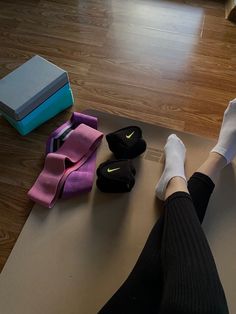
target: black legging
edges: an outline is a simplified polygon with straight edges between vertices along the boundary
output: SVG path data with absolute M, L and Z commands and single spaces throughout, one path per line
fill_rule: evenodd
M 224 314 L 229 313 L 226 300 L 213 257 L 207 241 L 201 226 L 211 194 L 214 188 L 214 184 L 209 177 L 201 173 L 195 172 L 188 182 L 188 189 L 190 194 L 183 192 L 177 192 L 171 195 L 164 203 L 165 211 L 161 217 L 154 226 L 140 255 L 132 271 L 125 282 L 99 312 L 99 314 L 150 314 L 154 313 L 159 314 Z

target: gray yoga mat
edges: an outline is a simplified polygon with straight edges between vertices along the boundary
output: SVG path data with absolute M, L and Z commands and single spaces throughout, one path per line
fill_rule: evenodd
M 118 195 L 101 193 L 94 185 L 91 193 L 65 201 L 58 201 L 54 208 L 48 209 L 35 205 L 0 276 L 0 304 L 1 314 L 95 314 L 119 287 L 131 271 L 160 212 L 161 204 L 155 197 L 154 193 L 155 185 L 161 174 L 163 166 L 163 149 L 167 136 L 172 133 L 172 130 L 90 110 L 89 114 L 99 117 L 99 129 L 106 133 L 128 125 L 138 125 L 142 128 L 144 137 L 148 145 L 147 151 L 135 160 L 135 165 L 137 170 L 136 183 L 131 193 Z M 209 206 L 203 226 L 211 247 L 225 291 L 231 313 L 236 313 L 236 250 L 235 246 L 236 232 L 236 173 L 236 167 L 234 163 L 225 168 L 220 177 Z M 184 133 L 176 132 L 186 144 L 187 150 L 187 173 L 189 177 L 203 161 L 214 144 L 213 141 Z M 104 139 L 98 151 L 97 165 L 112 156 Z

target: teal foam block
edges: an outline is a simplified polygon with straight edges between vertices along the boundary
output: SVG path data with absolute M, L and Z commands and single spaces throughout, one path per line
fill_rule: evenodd
M 17 121 L 10 117 L 2 111 L 1 113 L 10 124 L 22 135 L 26 135 L 34 129 L 50 119 L 65 109 L 73 105 L 74 99 L 73 101 L 73 96 L 72 91 L 69 84 L 67 84 L 61 88 L 55 93 L 34 110 L 29 114 L 21 120 Z

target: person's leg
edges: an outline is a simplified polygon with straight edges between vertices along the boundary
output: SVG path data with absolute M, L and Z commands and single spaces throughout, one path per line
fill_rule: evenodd
M 164 226 L 161 247 L 161 258 L 163 274 L 163 282 L 164 282 L 160 314 L 224 314 L 229 313 L 223 289 L 220 281 L 212 254 L 201 226 L 192 202 L 191 196 L 185 192 L 179 192 L 179 187 L 177 184 L 175 190 L 175 177 L 169 182 L 166 195 L 170 187 L 172 192 L 165 201 L 164 205 L 165 209 Z M 186 184 L 183 179 L 181 184 Z
M 99 314 L 132 314 L 130 313 L 139 314 L 156 314 L 159 307 L 162 293 L 163 281 L 162 283 L 161 257 L 160 250 L 162 233 L 163 231 L 163 221 L 164 217 L 163 214 L 154 226 L 150 234 L 138 260 L 137 261 L 131 273 L 123 284 L 99 312 Z
M 161 314 L 176 313 L 187 314 L 197 313 L 201 314 L 208 313 L 220 314 L 228 313 L 227 304 L 214 261 L 212 254 L 202 229 L 190 195 L 188 191 L 184 171 L 185 154 L 182 153 L 184 144 L 176 137 L 170 136 L 165 147 L 166 159 L 165 169 L 156 189 L 157 196 L 164 200 L 165 212 L 163 222 L 164 224 L 161 245 L 161 262 L 163 274 L 163 291 L 160 312 Z M 178 170 L 172 161 L 178 159 Z M 211 175 L 210 170 L 206 167 L 206 176 Z M 173 153 L 175 158 L 173 160 Z M 168 173 L 171 173 L 171 177 Z
M 226 164 L 225 158 L 219 154 L 214 152 L 211 152 L 206 160 L 190 178 L 188 181 L 188 189 L 192 199 L 197 215 L 199 219 L 200 223 L 202 223 L 204 218 L 210 197 L 214 189 L 215 183 L 219 174 Z
M 216 146 L 212 150 L 209 155 L 207 159 L 193 175 L 188 182 L 188 189 L 190 193 L 192 199 L 200 222 L 202 222 L 204 217 L 209 200 L 210 197 L 214 188 L 214 183 L 215 183 L 220 172 L 226 165 L 232 161 L 236 154 L 236 99 L 230 102 L 227 108 L 224 113 L 223 119 L 219 136 Z

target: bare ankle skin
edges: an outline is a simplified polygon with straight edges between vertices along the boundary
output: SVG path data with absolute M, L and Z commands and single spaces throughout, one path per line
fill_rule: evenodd
M 169 182 L 166 189 L 165 196 L 165 200 L 171 195 L 176 192 L 182 191 L 183 192 L 189 193 L 188 188 L 187 190 L 187 185 L 186 180 L 181 177 L 173 177 Z
M 227 165 L 227 161 L 224 156 L 223 156 L 216 152 L 210 152 L 208 157 L 204 163 L 198 168 L 197 172 L 203 173 L 204 174 L 211 178 L 211 180 L 215 183 L 219 174 L 223 168 Z

